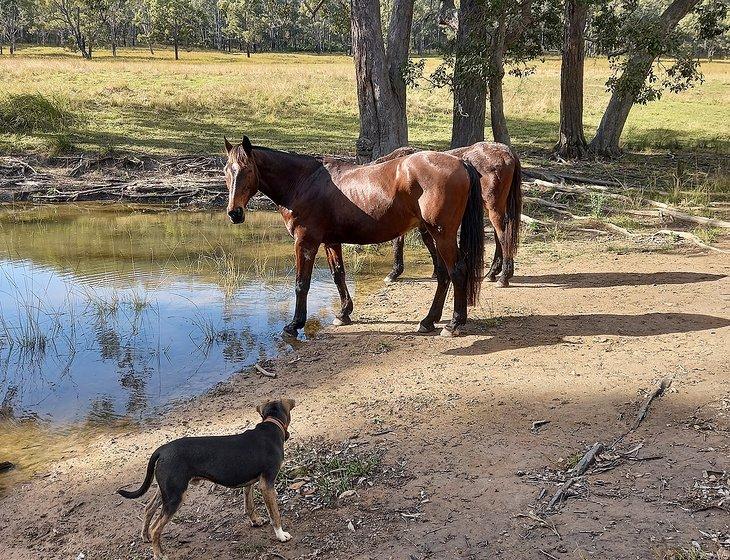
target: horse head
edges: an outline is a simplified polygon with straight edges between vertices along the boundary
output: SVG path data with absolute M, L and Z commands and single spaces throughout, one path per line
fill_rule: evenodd
M 257 192 L 259 180 L 257 167 L 253 156 L 253 147 L 248 137 L 244 135 L 241 144 L 234 146 L 224 137 L 227 154 L 227 160 L 224 170 L 226 183 L 229 195 L 227 213 L 232 222 L 236 224 L 243 223 L 245 218 L 244 209 L 252 196 Z

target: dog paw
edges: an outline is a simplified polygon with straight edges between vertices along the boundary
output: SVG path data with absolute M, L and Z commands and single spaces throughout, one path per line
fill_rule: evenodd
M 144 543 L 149 543 L 151 542 L 151 538 L 149 534 L 145 532 L 144 532 L 142 533 L 141 534 L 141 538 Z
M 267 520 L 263 518 L 259 517 L 250 519 L 251 527 L 260 527 L 266 524 Z
M 290 533 L 284 531 L 280 528 L 275 528 L 275 534 L 277 539 L 281 542 L 285 542 L 290 541 L 292 537 Z

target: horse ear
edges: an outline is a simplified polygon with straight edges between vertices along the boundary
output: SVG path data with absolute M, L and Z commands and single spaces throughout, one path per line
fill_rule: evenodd
M 231 144 L 228 140 L 224 135 L 224 139 L 226 151 L 228 153 L 230 153 L 233 148 L 232 144 Z
M 244 135 L 242 140 L 242 144 L 241 144 L 247 156 L 250 156 L 252 152 L 253 148 L 249 138 L 248 137 Z

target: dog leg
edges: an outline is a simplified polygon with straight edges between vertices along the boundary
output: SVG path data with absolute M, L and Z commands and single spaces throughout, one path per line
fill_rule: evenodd
M 151 529 L 152 545 L 154 560 L 167 560 L 163 553 L 161 542 L 161 534 L 163 529 L 176 513 L 183 501 L 186 488 L 179 492 L 171 491 L 169 486 L 165 494 L 162 489 L 160 490 L 162 498 L 162 511 L 157 519 Z
M 141 534 L 143 542 L 151 542 L 150 531 L 150 524 L 157 510 L 162 503 L 162 498 L 159 489 L 158 489 L 151 500 L 146 504 L 144 512 L 144 526 Z
M 169 514 L 163 510 L 163 512 L 155 522 L 151 530 L 152 544 L 153 554 L 154 560 L 166 560 L 166 558 L 163 554 L 161 543 L 161 533 L 165 526 L 170 520 L 173 514 Z
M 281 542 L 285 542 L 291 540 L 291 535 L 287 532 L 283 531 L 281 521 L 281 517 L 278 509 L 277 500 L 277 494 L 273 483 L 266 480 L 262 477 L 260 484 L 260 489 L 273 526 L 276 538 Z
M 253 493 L 253 483 L 245 487 L 245 509 L 246 513 L 249 517 L 252 527 L 259 527 L 265 524 L 265 520 L 257 513 Z

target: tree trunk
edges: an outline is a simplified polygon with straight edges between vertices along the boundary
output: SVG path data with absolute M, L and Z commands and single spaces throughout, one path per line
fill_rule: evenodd
M 655 29 L 655 36 L 648 41 L 648 46 L 643 46 L 631 54 L 628 59 L 621 77 L 617 80 L 609 103 L 604 113 L 597 131 L 589 146 L 590 152 L 596 156 L 613 157 L 620 155 L 619 140 L 631 109 L 651 69 L 655 59 L 660 53 L 655 45 L 665 45 L 668 37 L 682 19 L 698 4 L 700 0 L 674 0 L 660 16 Z
M 395 101 L 397 105 L 391 108 L 395 120 L 391 124 L 396 130 L 397 145 L 393 149 L 408 145 L 408 127 L 406 107 L 406 93 L 407 85 L 403 77 L 403 73 L 408 62 L 408 58 L 414 6 L 414 0 L 394 0 L 390 17 L 387 41 L 387 49 L 386 53 L 388 66 L 388 73 Z M 392 152 L 389 148 L 383 155 Z
M 487 86 L 487 82 L 484 70 L 484 49 L 488 39 L 486 22 L 485 3 L 480 0 L 462 0 L 458 18 L 458 28 L 456 42 L 453 82 L 454 97 L 453 110 L 451 148 L 466 146 L 484 140 Z
M 509 145 L 511 141 L 504 112 L 503 88 L 504 70 L 504 60 L 506 25 L 506 9 L 500 13 L 497 28 L 494 32 L 491 40 L 488 76 L 488 85 L 489 91 L 491 124 L 494 141 Z
M 584 35 L 588 11 L 588 5 L 586 0 L 566 0 L 564 14 L 563 46 L 561 72 L 560 120 L 559 140 L 554 149 L 557 155 L 565 159 L 579 159 L 586 155 L 588 145 L 584 136 L 583 123 L 583 97 L 585 46 Z
M 358 161 L 365 162 L 378 158 L 407 143 L 407 124 L 405 112 L 405 87 L 400 76 L 398 84 L 393 81 L 394 74 L 400 71 L 407 57 L 413 4 L 413 0 L 395 0 L 388 38 L 389 48 L 392 52 L 392 62 L 386 55 L 381 23 L 379 0 L 351 0 L 351 27 L 360 119 L 360 135 L 357 141 L 357 151 Z M 407 20 L 398 22 L 398 17 Z
M 179 60 L 179 50 L 178 39 L 177 35 L 175 35 L 174 40 L 174 54 L 175 60 Z

